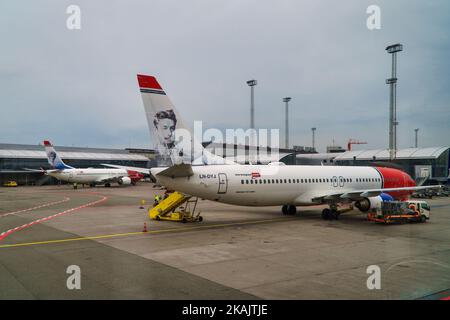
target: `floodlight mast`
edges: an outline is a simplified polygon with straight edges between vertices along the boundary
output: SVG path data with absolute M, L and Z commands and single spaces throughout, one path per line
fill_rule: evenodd
M 388 46 L 386 49 L 387 52 L 392 55 L 392 71 L 391 78 L 386 80 L 386 84 L 390 84 L 390 88 L 389 127 L 389 152 L 390 160 L 396 159 L 397 143 L 397 127 L 398 123 L 396 113 L 396 96 L 397 74 L 397 52 L 403 51 L 403 47 L 400 43 Z
M 257 80 L 256 80 L 253 79 L 246 82 L 249 87 L 250 85 L 251 92 L 250 111 L 250 128 L 252 131 L 251 135 L 250 136 L 250 145 L 253 145 L 254 143 L 254 138 L 255 140 L 254 133 L 255 126 L 254 115 L 255 111 L 254 110 L 254 88 L 257 84 Z
M 285 102 L 285 148 L 288 149 L 289 147 L 289 122 L 288 118 L 289 116 L 288 114 L 289 102 L 291 99 L 291 97 L 285 97 L 284 99 L 283 97 L 283 102 Z

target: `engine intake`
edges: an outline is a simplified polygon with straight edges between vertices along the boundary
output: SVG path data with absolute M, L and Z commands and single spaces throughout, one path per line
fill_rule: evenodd
M 121 185 L 130 185 L 132 181 L 131 182 L 131 178 L 127 177 L 122 177 L 118 179 L 118 184 Z
M 362 212 L 366 212 L 372 209 L 378 208 L 381 207 L 381 203 L 385 201 L 390 201 L 394 200 L 393 197 L 388 194 L 384 193 L 383 192 L 380 196 L 372 197 L 365 198 L 361 200 L 355 202 L 355 206 Z

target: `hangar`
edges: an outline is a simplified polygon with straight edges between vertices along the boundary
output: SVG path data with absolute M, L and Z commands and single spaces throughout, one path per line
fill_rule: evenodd
M 2 185 L 7 181 L 13 180 L 22 185 L 38 185 L 59 183 L 56 179 L 44 175 L 40 172 L 34 172 L 25 169 L 38 170 L 42 168 L 46 169 L 50 169 L 44 149 L 43 145 L 7 144 L 0 144 L 0 184 Z M 149 168 L 156 165 L 154 159 L 155 151 L 147 149 L 114 149 L 55 146 L 62 158 L 67 164 L 77 168 L 98 167 L 103 163 Z

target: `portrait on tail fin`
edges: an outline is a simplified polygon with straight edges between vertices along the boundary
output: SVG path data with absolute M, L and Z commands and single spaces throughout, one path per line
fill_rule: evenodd
M 223 158 L 212 154 L 202 147 L 201 140 L 196 138 L 191 130 L 186 124 L 160 84 L 154 76 L 138 74 L 137 78 L 152 140 L 159 155 L 158 161 L 160 165 L 171 165 L 183 163 L 196 164 L 216 164 L 225 163 Z
M 156 113 L 153 123 L 156 129 L 157 134 L 160 140 L 160 143 L 165 145 L 169 149 L 173 149 L 175 145 L 175 133 L 176 125 L 177 121 L 176 116 L 172 109 L 168 109 L 170 110 L 160 111 Z

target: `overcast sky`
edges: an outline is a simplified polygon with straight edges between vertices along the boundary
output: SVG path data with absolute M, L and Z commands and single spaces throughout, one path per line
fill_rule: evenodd
M 445 0 L 421 1 L 369 1 L 229 0 L 175 1 L 171 0 L 83 1 L 0 1 L 0 111 L 0 142 L 37 144 L 44 139 L 51 139 L 56 145 L 102 147 L 152 147 L 135 74 L 140 73 L 156 75 L 186 121 L 203 120 L 206 128 L 247 128 L 249 124 L 249 89 L 245 81 L 254 78 L 258 80 L 256 91 L 256 126 L 262 128 L 280 128 L 283 134 L 284 116 L 282 97 L 291 95 L 291 144 L 311 146 L 311 127 L 317 127 L 317 144 L 320 151 L 333 142 L 344 146 L 349 137 L 367 141 L 368 145 L 354 148 L 386 148 L 388 141 L 388 118 L 389 92 L 384 80 L 390 76 L 390 57 L 384 50 L 387 45 L 401 41 L 405 50 L 399 54 L 398 71 L 398 142 L 400 149 L 414 145 L 414 128 L 420 128 L 419 146 L 450 145 L 450 2 Z M 369 30 L 366 26 L 366 9 L 371 3 L 381 7 L 381 30 Z M 66 29 L 66 9 L 71 3 L 81 7 L 81 30 Z

